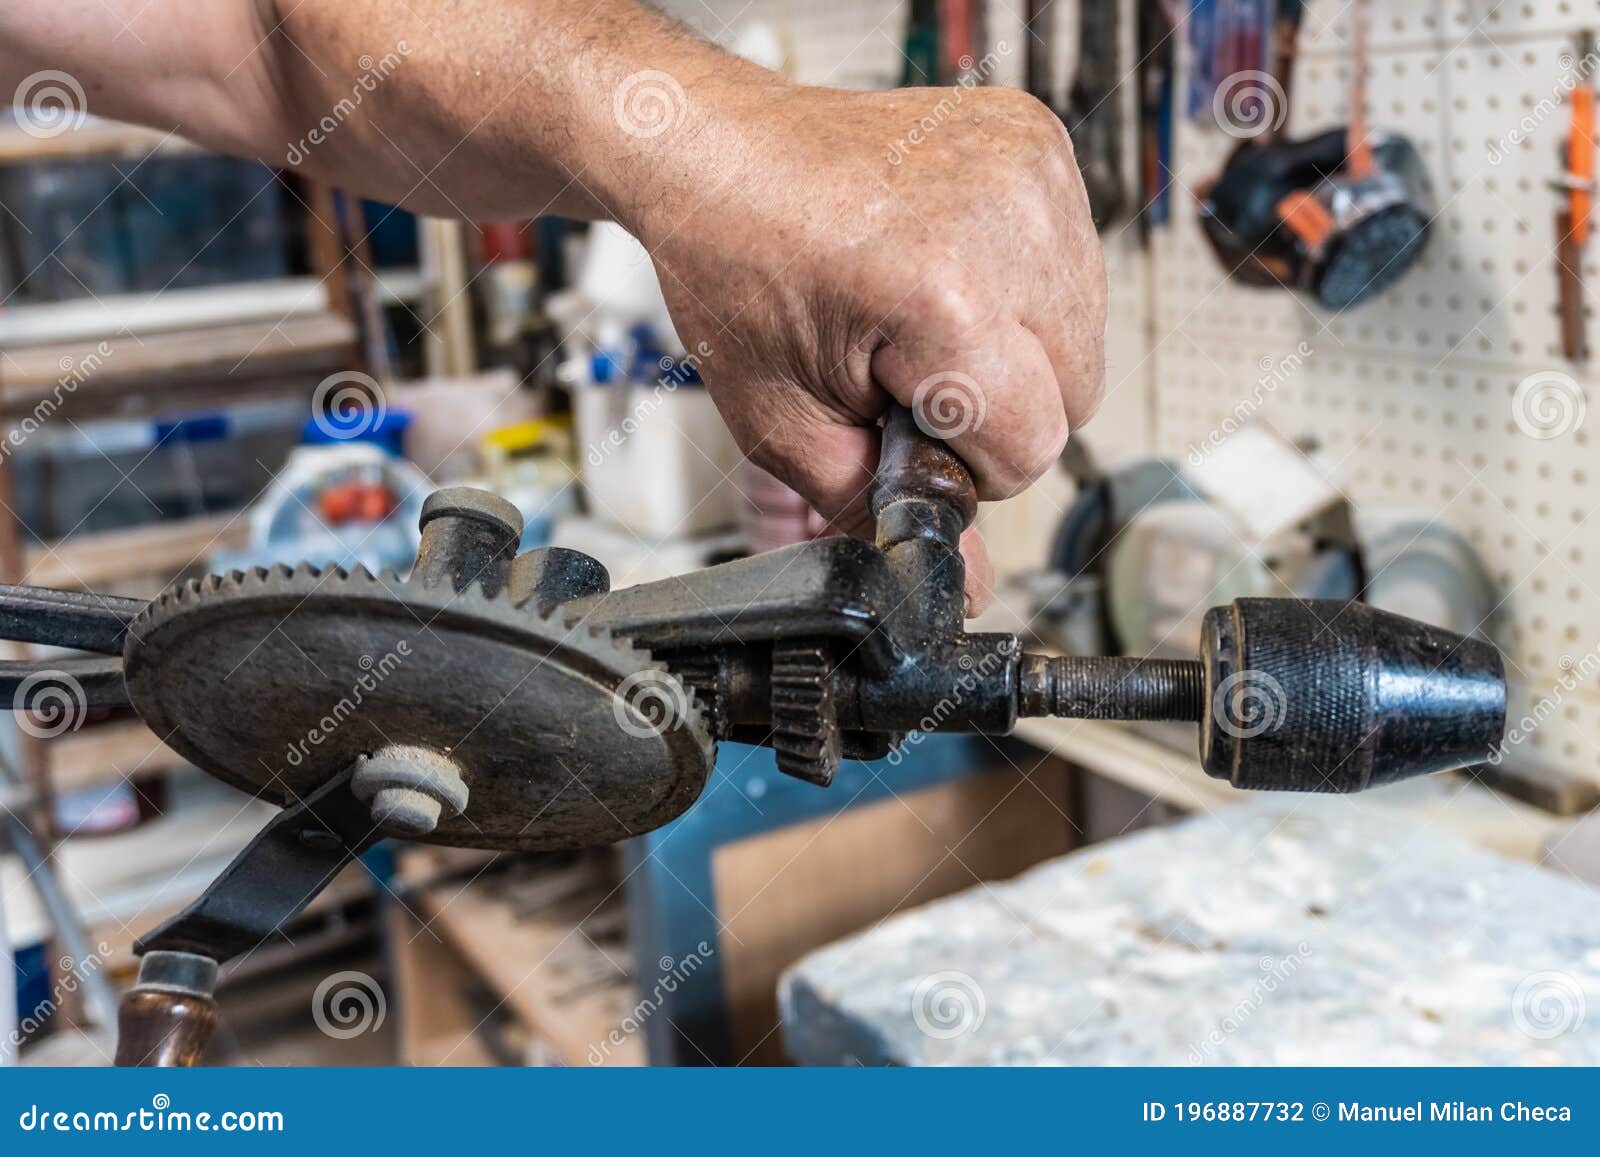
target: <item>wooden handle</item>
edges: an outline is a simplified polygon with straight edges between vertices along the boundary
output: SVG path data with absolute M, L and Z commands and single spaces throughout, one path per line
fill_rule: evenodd
M 188 952 L 152 951 L 142 959 L 138 982 L 121 1000 L 118 1012 L 118 1040 L 115 1062 L 118 1067 L 192 1067 L 200 1063 L 219 1018 L 213 996 L 217 966 L 213 959 Z
M 895 402 L 890 406 L 884 422 L 880 458 L 869 499 L 872 512 L 877 517 L 892 503 L 911 498 L 944 505 L 959 519 L 960 529 L 968 527 L 976 515 L 978 499 L 971 473 L 957 454 L 944 442 L 924 432 L 918 425 L 912 410 Z

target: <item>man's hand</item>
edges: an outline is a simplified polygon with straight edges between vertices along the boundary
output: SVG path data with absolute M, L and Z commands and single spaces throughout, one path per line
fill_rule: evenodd
M 945 432 L 990 500 L 1014 494 L 1051 466 L 1071 429 L 1089 418 L 1100 396 L 1106 293 L 1101 256 L 1066 133 L 1044 106 L 1017 91 L 960 87 L 868 94 L 799 87 L 697 40 L 632 0 L 501 0 L 465 6 L 450 0 L 267 0 L 196 8 L 186 0 L 21 0 L 0 7 L 0 90 L 23 92 L 28 80 L 56 70 L 73 76 L 92 112 L 169 129 L 214 148 L 252 156 L 426 213 L 492 219 L 553 213 L 617 219 L 652 251 L 679 334 L 690 349 L 710 348 L 700 367 L 739 444 L 846 531 L 866 532 L 865 492 L 877 454 L 876 419 L 891 396 L 914 407 L 926 429 Z M 989 567 L 975 534 L 968 534 L 969 594 L 981 603 Z M 109 20 L 126 27 L 115 37 L 86 35 Z
M 1096 409 L 1102 390 L 1106 289 L 1102 258 L 1070 144 L 1060 121 L 1040 103 L 1016 90 L 963 88 L 864 94 L 785 86 L 769 80 L 766 91 L 695 113 L 696 94 L 686 88 L 678 140 L 691 181 L 658 184 L 632 223 L 655 260 L 674 320 L 687 347 L 711 349 L 700 369 L 741 447 L 847 532 L 871 535 L 865 497 L 879 449 L 875 423 L 891 396 L 912 407 L 925 431 L 947 438 L 972 469 L 982 499 L 1017 494 L 1054 464 L 1069 434 Z M 968 532 L 969 602 L 985 602 L 990 570 L 979 538 Z

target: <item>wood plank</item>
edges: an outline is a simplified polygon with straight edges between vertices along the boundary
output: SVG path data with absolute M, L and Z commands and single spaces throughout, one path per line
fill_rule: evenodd
M 29 547 L 22 583 L 64 589 L 95 589 L 140 578 L 159 576 L 161 584 L 188 567 L 203 564 L 211 552 L 220 548 L 241 549 L 248 544 L 249 532 L 248 518 L 241 512 L 154 523 L 131 528 L 82 534 L 44 547 Z
M 783 970 L 815 948 L 877 924 L 888 915 L 984 882 L 1008 877 L 1076 846 L 1067 814 L 1069 768 L 1051 760 L 1023 776 L 1006 767 L 724 845 L 713 856 L 713 876 L 717 911 L 724 928 L 718 942 L 736 1057 L 743 1064 L 784 1064 L 776 999 L 778 979 Z
M 17 128 L 0 129 L 0 164 L 15 164 L 41 161 L 123 157 L 136 158 L 158 153 L 165 155 L 178 155 L 201 152 L 201 148 L 181 137 L 163 131 L 91 117 L 80 128 L 50 137 L 36 137 Z
M 480 1015 L 465 995 L 474 975 L 455 951 L 422 926 L 420 921 L 398 904 L 386 905 L 385 923 L 395 975 L 400 1063 L 412 1066 L 450 1066 L 479 1067 L 496 1063 L 476 1031 Z
M 289 318 L 332 314 L 326 287 L 314 276 L 305 275 L 225 285 L 123 293 L 55 302 L 10 304 L 0 316 L 0 348 L 95 342 L 102 338 L 192 330 L 254 322 L 274 323 Z
M 489 983 L 523 1024 L 549 1044 L 556 1055 L 569 1065 L 637 1066 L 646 1064 L 643 1033 L 620 1031 L 637 1001 L 633 984 L 620 978 L 614 984 L 572 984 L 562 979 L 561 954 L 583 946 L 574 921 L 543 915 L 517 917 L 507 905 L 494 899 L 483 881 L 434 887 L 420 893 L 414 906 L 438 933 Z M 448 1056 L 439 1063 L 457 1064 L 456 1056 Z
M 117 336 L 94 342 L 15 347 L 0 353 L 0 415 L 16 419 L 31 414 L 36 421 L 46 420 L 59 409 L 69 409 L 74 420 L 85 415 L 86 411 L 118 402 L 135 386 L 155 394 L 201 383 L 211 386 L 257 378 L 316 373 L 348 362 L 355 352 L 356 330 L 350 322 L 327 313 L 270 322 L 260 321 L 143 336 Z
M 1049 718 L 1019 719 L 1014 737 L 1186 811 L 1206 811 L 1248 801 L 1254 797 L 1207 775 L 1193 752 L 1177 751 L 1135 733 L 1127 723 Z M 1309 812 L 1321 807 L 1370 809 L 1376 812 L 1400 812 L 1413 820 L 1453 831 L 1488 849 L 1510 857 L 1539 861 L 1549 840 L 1572 822 L 1506 797 L 1458 773 L 1419 777 L 1356 796 L 1307 796 L 1304 806 Z

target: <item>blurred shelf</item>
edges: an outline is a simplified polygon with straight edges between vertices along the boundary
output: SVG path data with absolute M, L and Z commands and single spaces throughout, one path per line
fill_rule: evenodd
M 1085 720 L 1038 718 L 1019 720 L 1013 734 L 1039 748 L 1144 793 L 1189 811 L 1209 811 L 1252 799 L 1252 793 L 1239 791 L 1205 773 L 1196 755 L 1172 749 L 1134 733 L 1127 724 Z M 1304 795 L 1303 809 L 1308 815 L 1319 809 L 1368 809 L 1402 813 L 1425 823 L 1458 833 L 1483 847 L 1517 859 L 1539 860 L 1548 840 L 1571 822 L 1508 798 L 1461 775 L 1433 775 L 1354 795 Z
M 249 542 L 249 519 L 240 512 L 153 523 L 136 527 L 77 535 L 49 546 L 29 546 L 21 583 L 65 589 L 95 589 L 150 577 L 158 588 L 180 571 L 204 563 L 211 553 L 220 548 L 241 549 Z
M 126 410 L 131 395 L 144 399 L 144 413 L 155 407 L 212 402 L 222 390 L 230 401 L 247 392 L 253 396 L 304 391 L 330 371 L 351 366 L 357 356 L 356 329 L 348 319 L 330 313 L 155 334 L 122 336 L 94 341 L 0 349 L 0 417 L 46 419 L 69 400 L 73 420 Z
M 416 304 L 421 300 L 425 287 L 425 281 L 421 270 L 417 268 L 390 268 L 374 270 L 378 299 L 381 305 Z
M 45 746 L 49 761 L 52 790 L 61 794 L 114 785 L 123 780 L 137 782 L 172 772 L 189 766 L 186 761 L 161 741 L 144 723 L 135 719 L 92 724 L 57 737 Z
M 14 125 L 0 130 L 0 164 L 16 164 L 29 162 L 90 159 L 140 158 L 155 154 L 180 155 L 203 151 L 200 147 L 172 133 L 90 117 L 79 128 L 43 138 L 29 133 Z
M 428 928 L 415 930 L 412 943 L 443 940 L 465 964 L 483 980 L 514 1017 L 552 1052 L 559 1062 L 569 1065 L 641 1066 L 647 1063 L 643 1032 L 624 1032 L 622 1026 L 635 1014 L 638 997 L 633 978 L 579 928 L 608 903 L 621 903 L 620 891 L 595 880 L 565 895 L 563 882 L 552 880 L 562 897 L 525 912 L 496 892 L 493 876 L 481 876 L 467 881 L 427 885 L 407 895 L 407 903 Z M 429 865 L 433 848 L 410 854 L 405 876 L 415 879 L 417 864 Z M 407 1004 L 434 1000 L 432 992 L 402 993 Z M 465 1032 L 459 1038 L 463 1052 L 470 1046 Z M 438 1063 L 464 1063 L 460 1054 Z M 631 967 L 631 955 L 625 948 L 619 951 Z M 593 1053 L 598 1047 L 604 1050 L 598 1062 Z
M 328 295 L 321 278 L 305 276 L 217 286 L 172 289 L 60 301 L 11 305 L 0 311 L 0 348 L 54 343 L 91 342 L 99 339 L 192 328 L 263 321 L 271 322 L 329 313 Z

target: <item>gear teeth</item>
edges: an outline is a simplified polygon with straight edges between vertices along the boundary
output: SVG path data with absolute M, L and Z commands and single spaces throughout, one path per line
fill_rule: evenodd
M 712 734 L 720 740 L 729 733 L 723 712 L 724 703 L 720 684 L 721 664 L 715 653 L 701 652 L 683 652 L 661 656 L 668 669 L 692 694 L 705 712 Z
M 832 693 L 832 663 L 828 643 L 818 640 L 788 640 L 774 644 L 771 671 L 770 711 L 774 731 L 772 743 L 780 771 L 824 787 L 832 783 L 841 755 L 841 742 Z
M 559 605 L 542 614 L 532 606 L 514 606 L 508 587 L 489 595 L 479 580 L 458 593 L 448 583 L 423 585 L 386 568 L 375 574 L 363 565 L 347 568 L 302 562 L 294 566 L 283 563 L 204 576 L 167 587 L 146 606 L 128 629 L 154 656 L 159 650 L 159 641 L 144 642 L 163 626 L 210 603 L 287 596 L 297 600 L 341 596 L 408 605 L 422 615 L 457 612 L 544 636 L 557 629 L 565 638 L 543 637 L 542 642 L 552 651 L 564 647 L 576 649 L 628 673 L 650 669 L 673 675 L 672 669 L 626 636 L 614 633 Z M 697 738 L 708 763 L 714 761 L 716 733 L 710 726 L 707 699 L 686 683 L 684 687 L 693 706 L 683 726 Z

